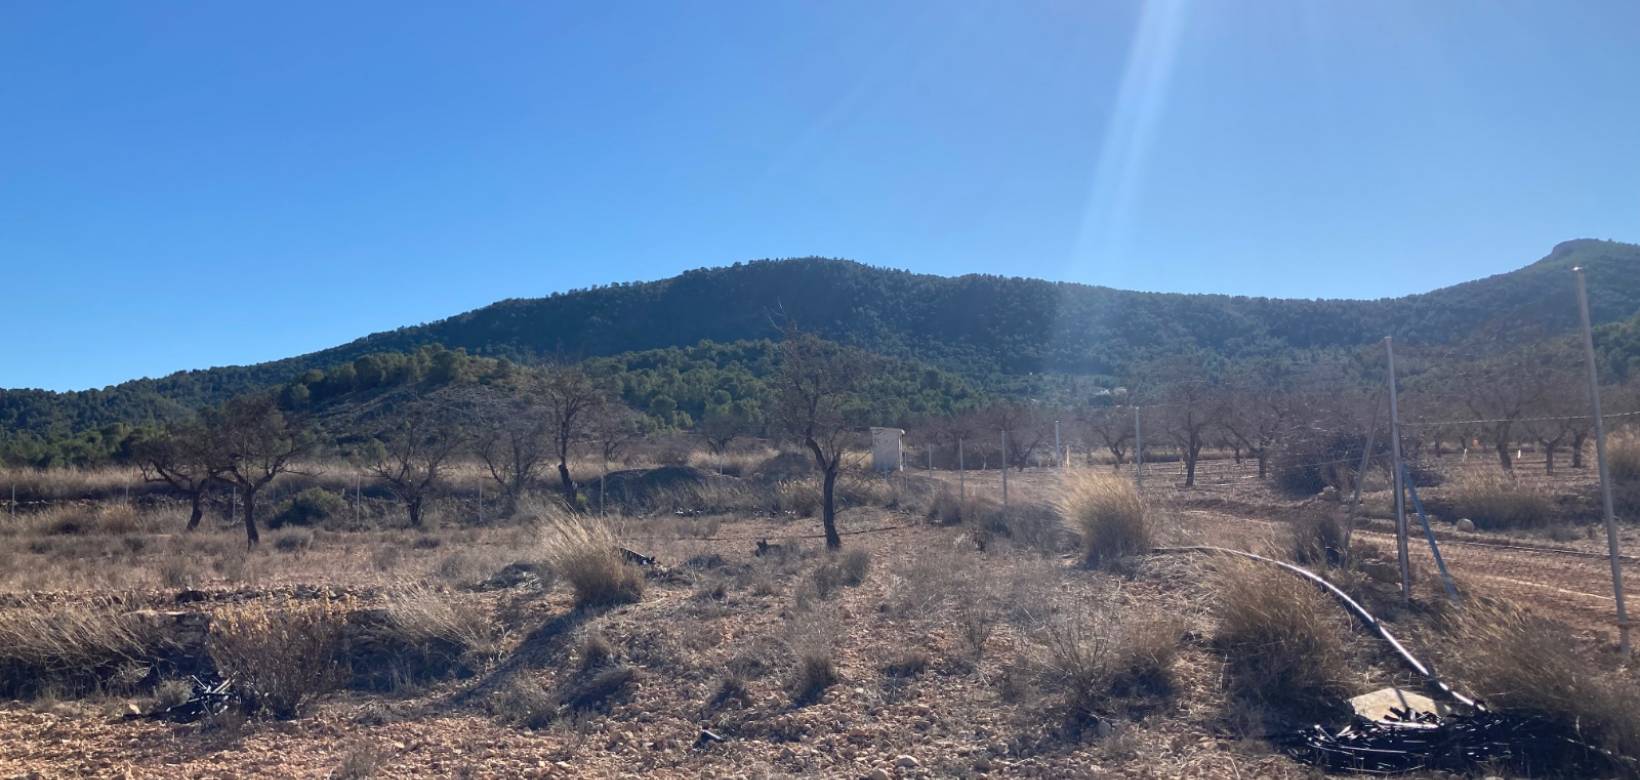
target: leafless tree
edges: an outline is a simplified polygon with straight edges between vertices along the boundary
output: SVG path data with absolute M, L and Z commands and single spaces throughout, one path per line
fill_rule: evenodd
M 577 487 L 572 477 L 568 463 L 574 444 L 588 438 L 592 421 L 609 400 L 606 391 L 578 367 L 556 367 L 548 371 L 546 378 L 534 389 L 547 416 L 549 438 L 558 461 L 557 466 L 565 501 L 572 507 L 577 506 Z
M 619 458 L 622 449 L 643 436 L 646 428 L 643 415 L 621 402 L 610 400 L 589 417 L 587 426 L 590 438 L 598 448 L 603 463 L 607 464 Z
M 186 496 L 190 502 L 190 515 L 185 530 L 194 531 L 202 519 L 205 492 L 209 485 L 218 479 L 225 467 L 222 456 L 213 446 L 214 442 L 204 427 L 196 422 L 174 426 L 154 437 L 143 440 L 136 445 L 140 471 L 145 481 L 162 482 Z
M 477 401 L 474 417 L 476 433 L 473 443 L 474 452 L 484 464 L 488 473 L 501 492 L 504 516 L 515 512 L 520 498 L 544 465 L 550 455 L 547 415 L 534 398 L 526 394 L 501 388 L 493 388 L 484 393 Z
M 773 420 L 781 434 L 809 450 L 822 474 L 822 522 L 828 549 L 840 549 L 841 540 L 836 528 L 835 485 L 849 446 L 857 441 L 857 432 L 863 424 L 863 411 L 859 391 L 860 384 L 869 367 L 866 358 L 853 350 L 826 342 L 813 335 L 789 328 L 779 348 L 780 365 L 775 378 Z
M 991 429 L 1007 433 L 1007 450 L 1004 454 L 1005 466 L 1010 464 L 1022 472 L 1029 464 L 1036 453 L 1052 436 L 1052 422 L 1039 406 L 1033 402 L 1008 400 L 997 402 L 988 408 Z
M 459 421 L 451 418 L 447 410 L 428 402 L 409 405 L 396 425 L 377 434 L 366 464 L 367 470 L 384 483 L 406 508 L 409 524 L 417 529 L 423 526 L 423 511 L 426 500 L 435 488 L 450 461 L 467 442 Z
M 1262 480 L 1267 476 L 1269 459 L 1272 449 L 1293 423 L 1294 409 L 1294 398 L 1276 383 L 1261 381 L 1257 378 L 1243 378 L 1228 388 L 1227 402 L 1223 406 L 1220 424 L 1231 440 L 1257 461 L 1257 477 Z
M 259 491 L 285 473 L 301 473 L 295 467 L 296 459 L 310 450 L 312 439 L 303 421 L 282 411 L 271 394 L 259 394 L 232 399 L 221 408 L 207 415 L 205 424 L 212 433 L 212 447 L 222 457 L 220 478 L 234 486 L 243 499 L 244 521 L 248 545 L 254 546 L 260 542 L 255 520 L 256 497 Z
M 1090 463 L 1094 447 L 1101 447 L 1113 457 L 1113 470 L 1119 470 L 1132 446 L 1135 434 L 1131 407 L 1101 407 L 1087 409 L 1078 421 L 1078 426 L 1089 450 Z

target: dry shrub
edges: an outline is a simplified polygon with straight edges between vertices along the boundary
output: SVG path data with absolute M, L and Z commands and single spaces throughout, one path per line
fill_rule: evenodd
M 388 595 L 383 609 L 358 611 L 349 618 L 348 654 L 354 686 L 374 690 L 393 690 L 404 684 L 479 672 L 499 655 L 500 637 L 485 612 L 457 602 L 448 594 L 417 586 Z
M 930 665 L 932 659 L 926 651 L 914 648 L 900 650 L 889 658 L 881 667 L 882 673 L 887 677 L 899 680 L 911 679 L 923 673 Z
M 543 544 L 546 561 L 555 574 L 571 584 L 576 608 L 591 608 L 638 602 L 642 596 L 645 585 L 643 572 L 625 560 L 617 549 L 617 540 L 607 526 L 583 517 L 569 517 L 557 523 L 545 537 Z
M 537 682 L 525 675 L 515 675 L 509 679 L 506 685 L 496 694 L 486 701 L 486 708 L 490 715 L 499 720 L 532 729 L 541 729 L 551 725 L 557 713 L 556 701 Z
M 1545 718 L 1562 728 L 1568 737 L 1631 759 L 1640 759 L 1640 687 L 1633 678 L 1601 673 L 1567 648 L 1568 626 L 1513 607 L 1473 602 L 1457 617 L 1446 647 L 1446 673 L 1460 681 L 1470 693 L 1495 710 Z
M 613 664 L 574 677 L 565 684 L 559 694 L 559 701 L 563 708 L 573 711 L 585 711 L 603 708 L 607 703 L 628 693 L 639 677 L 635 667 L 624 664 Z
M 844 552 L 829 554 L 826 559 L 816 567 L 811 576 L 811 580 L 817 595 L 823 599 L 831 598 L 840 588 L 857 586 L 863 582 L 869 570 L 871 557 L 867 550 L 855 548 Z
M 1148 552 L 1152 546 L 1153 530 L 1143 501 L 1132 482 L 1117 476 L 1099 473 L 1083 472 L 1067 477 L 1056 506 L 1062 519 L 1081 534 L 1085 563 L 1090 566 L 1108 566 L 1123 558 Z
M 1631 432 L 1612 436 L 1607 443 L 1607 461 L 1609 474 L 1614 482 L 1630 484 L 1640 483 L 1640 435 Z
M 776 483 L 771 490 L 771 509 L 776 512 L 786 512 L 793 513 L 801 517 L 813 517 L 820 511 L 822 498 L 820 485 L 813 480 L 789 480 Z
M 67 536 L 92 535 L 123 536 L 141 531 L 142 521 L 135 507 L 124 503 L 103 503 L 91 506 L 76 504 L 56 507 L 46 511 L 27 516 L 26 523 L 40 533 Z
M 795 661 L 788 687 L 794 706 L 801 706 L 818 701 L 825 691 L 839 679 L 834 660 L 838 623 L 834 615 L 818 612 L 807 612 L 796 617 L 788 629 L 787 646 Z
M 1038 634 L 1042 641 L 1024 660 L 1026 676 L 1043 705 L 1038 711 L 1055 730 L 1074 740 L 1089 726 L 1114 719 L 1124 709 L 1145 708 L 1150 701 L 1170 696 L 1175 688 L 1173 668 L 1183 624 L 1157 610 L 1132 608 L 1119 610 L 1111 600 L 1095 607 L 1068 611 L 1046 623 Z
M 1449 482 L 1441 499 L 1433 502 L 1441 512 L 1454 518 L 1470 518 L 1479 529 L 1494 530 L 1544 528 L 1556 519 L 1553 499 L 1543 487 L 1500 470 L 1485 469 L 1477 471 L 1466 471 Z
M 33 600 L 0 610 L 0 696 L 23 698 L 38 696 L 49 691 L 60 694 L 79 694 L 117 683 L 120 673 L 135 665 L 144 665 L 167 647 L 167 641 L 155 625 L 106 601 L 77 604 L 54 604 Z
M 274 535 L 273 542 L 274 549 L 282 553 L 297 553 L 304 552 L 312 546 L 314 539 L 313 531 L 303 528 L 293 528 L 279 532 Z
M 1213 606 L 1218 623 L 1214 641 L 1227 662 L 1227 675 L 1232 694 L 1244 704 L 1291 722 L 1313 722 L 1338 711 L 1349 692 L 1349 658 L 1346 644 L 1348 616 L 1310 583 L 1268 564 L 1237 559 L 1223 561 L 1215 579 L 1219 595 Z
M 337 765 L 328 776 L 332 780 L 364 780 L 376 776 L 391 756 L 390 752 L 374 744 L 361 743 L 348 748 Z
M 212 622 L 208 650 L 221 675 L 234 680 L 248 713 L 261 712 L 279 720 L 298 717 L 312 700 L 343 685 L 348 676 L 343 651 L 347 617 L 353 606 L 349 600 L 291 600 L 279 602 L 252 602 L 217 613 Z
M 1347 558 L 1344 526 L 1332 514 L 1312 513 L 1299 517 L 1290 523 L 1292 538 L 1290 553 L 1294 562 L 1304 566 L 1320 566 L 1341 565 Z

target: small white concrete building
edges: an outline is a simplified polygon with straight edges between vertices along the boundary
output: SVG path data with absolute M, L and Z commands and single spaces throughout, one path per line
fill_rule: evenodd
M 902 438 L 906 431 L 896 428 L 873 427 L 870 429 L 872 444 L 872 463 L 874 470 L 881 472 L 903 471 L 903 457 Z

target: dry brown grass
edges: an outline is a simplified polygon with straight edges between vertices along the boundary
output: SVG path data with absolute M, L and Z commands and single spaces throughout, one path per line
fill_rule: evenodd
M 1312 513 L 1293 520 L 1290 524 L 1292 539 L 1290 554 L 1294 562 L 1306 566 L 1327 566 L 1344 562 L 1347 558 L 1345 533 L 1343 524 L 1330 514 Z
M 1633 678 L 1600 671 L 1585 659 L 1569 651 L 1566 640 L 1570 631 L 1566 626 L 1510 606 L 1472 602 L 1457 617 L 1447 647 L 1446 671 L 1474 695 L 1494 709 L 1549 718 L 1577 739 L 1632 759 L 1640 759 L 1640 687 Z
M 0 610 L 0 696 L 26 698 L 47 694 L 78 694 L 102 688 L 122 688 L 122 673 L 136 666 L 145 671 L 147 662 L 165 646 L 166 638 L 149 622 L 106 599 L 75 603 L 54 603 L 33 599 Z
M 208 649 L 222 676 L 234 680 L 236 689 L 243 695 L 246 712 L 263 713 L 278 720 L 298 717 L 315 698 L 342 686 L 349 672 L 342 652 L 347 616 L 354 608 L 350 600 L 287 600 L 272 602 L 258 600 L 218 612 L 212 620 Z
M 1154 531 L 1143 500 L 1130 480 L 1113 475 L 1096 472 L 1077 472 L 1067 477 L 1056 505 L 1062 519 L 1082 536 L 1083 562 L 1090 566 L 1108 566 L 1124 558 L 1148 552 L 1152 546 Z
M 568 516 L 557 521 L 545 533 L 542 544 L 543 556 L 555 575 L 572 585 L 576 608 L 591 608 L 637 602 L 645 590 L 645 579 L 642 571 L 625 560 L 618 551 L 618 540 L 608 525 L 591 518 Z
M 1175 686 L 1173 670 L 1183 623 L 1154 609 L 1117 609 L 1114 600 L 1092 607 L 1067 610 L 1045 625 L 1038 635 L 1041 641 L 1027 658 L 1029 676 L 1045 706 L 1042 710 L 1056 730 L 1073 740 L 1094 724 L 1113 720 L 1120 709 L 1140 700 L 1171 696 Z
M 1481 470 L 1467 470 L 1457 475 L 1443 486 L 1441 499 L 1435 504 L 1454 519 L 1470 518 L 1478 528 L 1489 530 L 1534 529 L 1546 527 L 1556 519 L 1554 501 L 1546 489 L 1535 481 L 1517 478 L 1500 470 L 1485 469 Z
M 828 610 L 804 610 L 793 617 L 787 628 L 786 645 L 794 660 L 787 687 L 794 706 L 802 706 L 819 700 L 827 688 L 839 681 L 835 658 L 841 625 L 836 615 Z
M 1337 711 L 1350 691 L 1350 661 L 1346 643 L 1349 627 L 1347 616 L 1307 581 L 1266 564 L 1236 559 L 1219 561 L 1215 579 L 1216 645 L 1224 656 L 1230 693 L 1240 702 L 1289 722 L 1312 722 Z
M 1640 483 L 1640 436 L 1632 432 L 1626 432 L 1611 437 L 1607 443 L 1607 458 L 1609 474 L 1615 482 L 1631 484 Z

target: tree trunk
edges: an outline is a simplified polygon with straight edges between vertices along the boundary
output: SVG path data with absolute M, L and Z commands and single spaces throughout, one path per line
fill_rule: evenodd
M 1583 452 L 1586 442 L 1587 434 L 1578 434 L 1573 437 L 1571 444 L 1571 468 L 1583 468 Z
M 1199 455 L 1199 447 L 1186 446 L 1183 453 L 1186 461 L 1186 479 L 1184 487 L 1191 488 L 1195 486 L 1195 480 L 1196 468 Z
M 1239 466 L 1243 460 L 1241 447 L 1237 446 L 1233 446 L 1233 460 L 1235 464 Z
M 195 530 L 202 520 L 203 512 L 203 506 L 204 492 L 202 489 L 194 492 L 191 496 L 191 507 L 190 516 L 186 528 L 187 531 L 191 532 Z
M 823 479 L 822 506 L 822 519 L 827 549 L 832 550 L 841 549 L 841 540 L 836 528 L 835 517 L 834 486 L 838 475 L 838 470 L 835 465 L 826 469 Z
M 1555 455 L 1557 447 L 1557 443 L 1551 443 L 1545 442 L 1543 443 L 1546 459 L 1545 471 L 1546 475 L 1553 476 L 1555 467 Z
M 419 496 L 406 502 L 410 526 L 417 529 L 421 529 L 423 525 L 422 518 L 422 500 Z
M 259 534 L 255 522 L 254 512 L 255 502 L 255 490 L 246 488 L 244 492 L 244 521 L 248 547 L 255 547 L 259 542 Z
M 1507 441 L 1499 440 L 1495 445 L 1501 467 L 1507 471 L 1512 471 L 1513 465 L 1513 460 L 1509 450 Z
M 1257 460 L 1257 478 L 1263 480 L 1267 478 L 1268 455 L 1267 448 L 1262 448 L 1256 452 Z
M 563 493 L 568 506 L 573 509 L 577 507 L 577 493 L 576 486 L 570 475 L 570 471 L 565 461 L 561 460 L 557 467 L 561 480 Z

